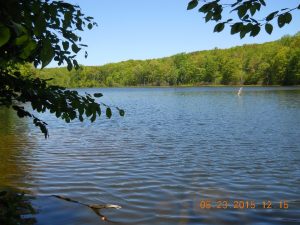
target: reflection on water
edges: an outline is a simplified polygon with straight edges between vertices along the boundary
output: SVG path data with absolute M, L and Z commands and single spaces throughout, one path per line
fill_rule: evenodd
M 26 196 L 22 193 L 18 191 L 10 189 L 0 188 L 0 224 L 9 225 L 21 224 L 24 225 L 32 225 L 36 223 L 35 216 L 34 218 L 35 211 L 31 203 L 31 199 Z
M 126 109 L 126 115 L 123 119 L 117 116 L 110 120 L 104 118 L 91 125 L 87 122 L 82 124 L 77 122 L 66 124 L 47 114 L 40 116 L 49 123 L 50 139 L 46 141 L 34 126 L 7 116 L 8 112 L 1 111 L 1 118 L 5 123 L 1 123 L 0 148 L 1 163 L 0 168 L 0 185 L 19 185 L 35 192 L 44 199 L 53 194 L 68 196 L 87 203 L 114 203 L 124 206 L 119 210 L 109 210 L 104 214 L 122 224 L 279 224 L 300 224 L 300 128 L 300 92 L 295 88 L 244 88 L 242 97 L 237 95 L 238 88 L 222 87 L 220 88 L 192 88 L 104 89 L 105 101 Z M 231 205 L 236 200 L 255 200 L 256 209 L 202 209 L 199 204 L 203 200 L 229 200 Z M 80 216 L 68 224 L 98 224 L 93 215 L 81 210 Z M 55 203 L 48 205 L 47 210 L 53 212 L 44 217 L 49 223 L 57 218 L 56 213 L 66 216 L 62 207 L 54 213 Z M 289 209 L 280 209 L 278 205 L 281 200 L 286 200 L 289 204 Z M 273 209 L 263 209 L 263 201 L 272 201 Z M 99 89 L 84 89 L 83 92 L 99 92 Z M 53 224 L 64 224 L 57 221 Z
M 0 110 L 0 176 L 0 186 L 20 186 L 18 185 L 25 186 L 30 185 L 31 182 L 27 181 L 31 179 L 31 167 L 34 162 L 34 158 L 31 151 L 34 147 L 35 139 L 28 136 L 28 128 L 26 125 L 27 121 L 20 120 L 13 111 L 3 106 Z

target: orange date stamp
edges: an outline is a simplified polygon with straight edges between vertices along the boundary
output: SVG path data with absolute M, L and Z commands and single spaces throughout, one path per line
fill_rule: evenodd
M 200 204 L 199 205 L 200 209 L 288 209 L 289 207 L 288 201 L 286 200 L 275 201 L 269 200 L 256 201 L 252 200 L 222 200 L 220 199 L 216 200 L 206 199 L 202 199 L 204 200 L 200 200 Z

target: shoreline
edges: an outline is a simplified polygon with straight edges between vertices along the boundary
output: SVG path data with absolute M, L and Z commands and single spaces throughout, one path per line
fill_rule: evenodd
M 144 86 L 115 86 L 107 87 L 109 86 L 90 87 L 66 87 L 64 88 L 71 89 L 88 89 L 86 88 L 94 89 L 101 88 L 105 89 L 114 88 L 150 88 L 148 89 L 155 88 L 201 88 L 212 87 L 210 88 L 223 87 L 237 87 L 235 88 L 242 87 L 265 87 L 263 88 L 270 87 L 293 87 L 300 88 L 300 85 L 187 85 L 161 86 L 156 86 L 146 85 Z

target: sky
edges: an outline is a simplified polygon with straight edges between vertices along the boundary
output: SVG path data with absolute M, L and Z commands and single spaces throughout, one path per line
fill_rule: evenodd
M 99 26 L 77 34 L 82 37 L 82 43 L 87 44 L 88 58 L 84 59 L 84 52 L 80 53 L 77 58 L 80 64 L 85 65 L 101 65 L 133 59 L 148 59 L 165 57 L 184 52 L 190 52 L 213 49 L 214 48 L 224 48 L 251 43 L 262 43 L 276 40 L 287 34 L 292 35 L 300 31 L 300 10 L 293 12 L 293 21 L 279 30 L 277 23 L 271 36 L 263 31 L 256 37 L 247 37 L 241 40 L 239 35 L 230 35 L 230 30 L 226 27 L 222 33 L 213 33 L 215 22 L 205 23 L 203 18 L 204 14 L 200 13 L 195 9 L 190 11 L 186 10 L 189 0 L 84 0 L 69 0 L 70 3 L 79 5 L 86 15 L 93 16 Z M 259 13 L 265 16 L 273 11 L 284 8 L 295 7 L 299 5 L 300 0 L 265 0 L 268 6 Z M 53 61 L 49 67 L 58 66 Z

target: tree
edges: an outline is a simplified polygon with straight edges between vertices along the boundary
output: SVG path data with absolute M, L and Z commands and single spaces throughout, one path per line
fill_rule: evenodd
M 5 1 L 0 1 L 0 106 L 12 107 L 17 113 L 18 117 L 31 117 L 35 125 L 38 126 L 47 138 L 49 134 L 46 123 L 24 108 L 23 104 L 30 102 L 33 110 L 39 112 L 43 112 L 47 111 L 68 122 L 77 118 L 82 122 L 86 117 L 93 122 L 97 117 L 101 115 L 101 107 L 105 108 L 106 115 L 109 119 L 112 114 L 111 108 L 103 103 L 97 103 L 95 99 L 101 97 L 102 93 L 97 93 L 93 96 L 86 94 L 85 96 L 79 95 L 77 91 L 67 90 L 64 88 L 48 84 L 48 80 L 45 80 L 22 75 L 20 69 L 20 65 L 27 63 L 34 64 L 34 66 L 44 68 L 53 60 L 60 65 L 66 63 L 68 70 L 78 69 L 79 67 L 76 56 L 81 50 L 87 46 L 81 42 L 81 37 L 76 34 L 81 31 L 86 27 L 90 29 L 97 25 L 92 18 L 83 14 L 79 6 L 70 4 L 62 1 L 38 0 L 7 0 Z M 122 117 L 124 114 L 124 110 L 117 108 Z M 85 58 L 89 54 L 85 50 Z
M 290 53 L 290 58 L 291 58 L 287 67 L 287 68 L 284 79 L 284 84 L 289 85 L 296 83 L 299 83 L 300 79 L 300 50 L 298 49 L 297 49 Z
M 254 37 L 259 34 L 262 28 L 269 34 L 271 34 L 274 26 L 274 22 L 277 22 L 279 28 L 281 28 L 288 24 L 292 21 L 292 15 L 295 11 L 300 9 L 300 4 L 293 8 L 289 8 L 279 9 L 269 14 L 262 18 L 257 18 L 257 14 L 261 9 L 263 7 L 267 7 L 265 0 L 233 0 L 229 3 L 227 3 L 231 1 L 213 0 L 204 1 L 198 0 L 193 0 L 188 3 L 187 9 L 190 10 L 195 8 L 200 5 L 199 12 L 204 13 L 206 22 L 211 21 L 217 22 L 214 28 L 214 32 L 222 32 L 226 25 L 229 25 L 231 30 L 231 34 L 239 34 L 242 39 L 248 34 Z M 234 16 L 231 18 L 224 18 L 224 11 L 228 11 L 227 15 L 236 13 L 238 17 Z
M 216 79 L 218 71 L 219 71 L 219 66 L 217 60 L 213 57 L 207 57 L 205 61 L 205 66 L 204 64 L 205 71 L 204 78 L 203 76 L 203 81 L 206 82 L 211 83 Z

